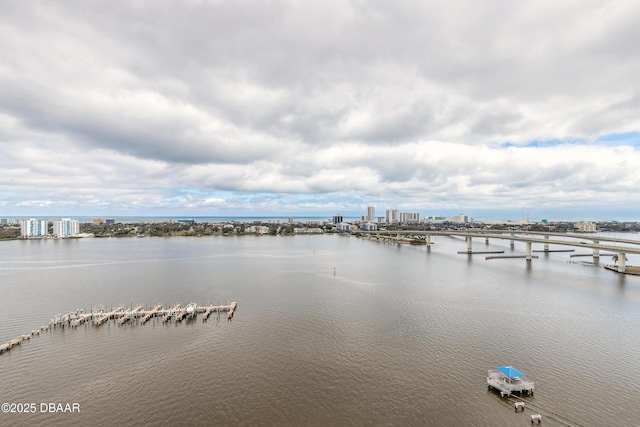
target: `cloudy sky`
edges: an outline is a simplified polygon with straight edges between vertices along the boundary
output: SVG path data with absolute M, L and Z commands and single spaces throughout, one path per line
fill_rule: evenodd
M 40 1 L 0 0 L 0 216 L 163 215 L 206 216 L 254 215 L 319 216 L 365 214 L 367 205 L 375 205 L 379 216 L 390 208 L 430 215 L 465 213 L 479 218 L 640 219 L 640 2 L 628 1 L 395 0 L 134 1 Z

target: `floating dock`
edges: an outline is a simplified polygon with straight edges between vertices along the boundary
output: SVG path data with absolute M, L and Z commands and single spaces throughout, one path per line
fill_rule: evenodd
M 489 370 L 487 378 L 488 388 L 498 390 L 503 398 L 505 396 L 511 396 L 515 391 L 521 394 L 524 392 L 532 396 L 534 392 L 534 382 L 526 379 L 524 373 L 511 366 L 500 366 L 493 370 Z
M 89 322 L 95 326 L 100 326 L 113 319 L 120 325 L 137 321 L 142 325 L 152 318 L 161 317 L 162 323 L 167 323 L 173 319 L 176 323 L 188 318 L 196 318 L 198 314 L 202 314 L 202 319 L 205 323 L 212 313 L 227 312 L 227 319 L 231 320 L 237 307 L 237 301 L 232 301 L 227 305 L 207 305 L 199 306 L 193 302 L 182 308 L 181 303 L 177 303 L 170 309 L 164 309 L 161 303 L 145 311 L 142 304 L 125 309 L 125 306 L 121 305 L 109 311 L 105 310 L 104 306 L 85 312 L 81 309 L 64 314 L 58 314 L 51 319 L 48 325 L 41 326 L 40 329 L 32 330 L 30 334 L 20 336 L 0 345 L 0 354 L 7 352 L 33 336 L 38 335 L 44 331 L 48 331 L 56 327 L 76 327 L 82 324 Z

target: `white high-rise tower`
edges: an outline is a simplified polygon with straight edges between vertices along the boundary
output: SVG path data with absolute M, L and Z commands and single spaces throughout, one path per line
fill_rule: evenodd
M 375 220 L 375 207 L 373 206 L 368 206 L 367 211 L 368 212 L 367 216 L 367 220 L 371 222 L 374 222 Z
M 24 237 L 33 237 L 44 236 L 48 234 L 48 220 L 37 220 L 33 218 L 31 219 L 21 221 L 21 235 Z
M 79 234 L 79 222 L 80 221 L 68 218 L 64 218 L 62 219 L 53 221 L 53 234 L 59 237 L 65 237 L 74 236 Z

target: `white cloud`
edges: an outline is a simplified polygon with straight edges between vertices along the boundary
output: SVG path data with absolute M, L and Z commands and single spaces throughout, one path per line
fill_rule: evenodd
M 103 7 L 84 2 L 8 4 L 0 24 L 0 149 L 0 201 L 4 208 L 71 209 L 90 213 L 95 210 L 215 212 L 241 210 L 315 210 L 321 213 L 375 203 L 400 206 L 449 207 L 578 206 L 640 206 L 634 191 L 640 182 L 637 149 L 629 146 L 609 147 L 594 143 L 600 136 L 640 131 L 640 93 L 635 90 L 640 61 L 634 42 L 640 35 L 636 19 L 640 6 L 630 2 L 485 1 L 481 7 L 472 1 L 434 2 L 288 2 L 268 2 L 183 2 L 179 4 L 115 2 Z M 551 146 L 532 146 L 531 141 L 557 141 Z

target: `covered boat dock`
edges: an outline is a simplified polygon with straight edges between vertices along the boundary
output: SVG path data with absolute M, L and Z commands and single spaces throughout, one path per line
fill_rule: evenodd
M 522 393 L 526 392 L 530 395 L 532 395 L 534 391 L 534 382 L 526 379 L 525 374 L 512 366 L 500 366 L 493 370 L 488 371 L 487 381 L 489 389 L 495 389 L 499 391 L 502 397 L 509 396 L 516 392 Z

